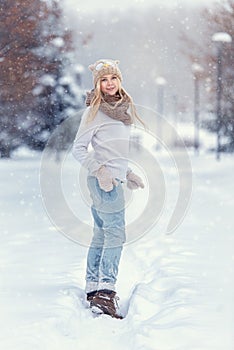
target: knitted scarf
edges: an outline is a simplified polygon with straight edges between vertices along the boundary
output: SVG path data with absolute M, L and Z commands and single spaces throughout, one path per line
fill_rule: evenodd
M 103 95 L 102 93 L 102 98 L 100 103 L 99 110 L 101 111 L 108 116 L 113 119 L 122 121 L 124 124 L 128 125 L 132 124 L 132 119 L 130 115 L 129 115 L 127 111 L 129 107 L 130 100 L 128 96 L 123 92 L 122 91 L 123 98 L 121 99 L 120 95 L 113 95 L 115 96 L 107 95 Z M 91 92 L 87 92 L 86 103 L 87 106 L 90 106 L 92 100 L 94 96 L 94 90 L 89 91 Z

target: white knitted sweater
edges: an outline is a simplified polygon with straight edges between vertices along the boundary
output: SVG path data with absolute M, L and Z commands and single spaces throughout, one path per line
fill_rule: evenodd
M 97 170 L 99 169 L 101 165 L 105 165 L 112 173 L 114 178 L 117 178 L 123 181 L 126 181 L 126 173 L 128 169 L 129 143 L 131 125 L 126 125 L 120 121 L 112 119 L 100 111 L 98 111 L 93 121 L 87 123 L 88 112 L 90 107 L 88 107 L 83 114 L 81 121 L 73 146 L 72 152 L 74 156 L 84 167 L 88 169 L 90 175 L 95 175 Z

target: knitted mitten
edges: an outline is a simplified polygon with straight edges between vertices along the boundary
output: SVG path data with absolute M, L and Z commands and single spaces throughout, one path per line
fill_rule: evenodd
M 135 172 L 129 171 L 131 172 L 128 172 L 126 177 L 127 179 L 127 187 L 132 190 L 136 189 L 140 187 L 140 188 L 144 188 L 144 185 L 142 180 L 139 176 L 134 173 Z
M 112 190 L 115 184 L 115 186 L 118 184 L 116 180 L 114 179 L 110 170 L 104 166 L 101 166 L 98 170 L 96 175 L 100 188 L 106 192 L 108 192 Z

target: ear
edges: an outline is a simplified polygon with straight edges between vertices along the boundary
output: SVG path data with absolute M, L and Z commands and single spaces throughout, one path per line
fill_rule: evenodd
M 95 65 L 93 64 L 89 65 L 88 67 L 92 72 L 95 68 Z

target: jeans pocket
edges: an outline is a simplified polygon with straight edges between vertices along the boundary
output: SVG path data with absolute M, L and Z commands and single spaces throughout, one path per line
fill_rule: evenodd
M 108 192 L 106 192 L 103 190 L 101 190 L 101 196 L 103 201 L 106 202 L 112 202 L 116 201 L 118 197 L 118 193 L 117 188 L 115 185 L 112 190 Z

